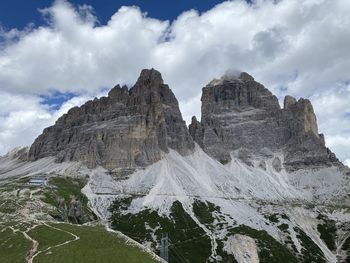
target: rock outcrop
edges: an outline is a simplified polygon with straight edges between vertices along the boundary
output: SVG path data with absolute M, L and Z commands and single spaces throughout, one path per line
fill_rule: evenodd
M 178 102 L 168 85 L 164 84 L 160 73 L 154 69 L 148 70 L 144 69 L 141 73 L 136 83 L 130 90 L 125 86 L 121 87 L 118 85 L 109 92 L 108 97 L 103 97 L 89 101 L 80 107 L 74 107 L 56 121 L 55 125 L 45 129 L 32 145 L 29 152 L 29 159 L 34 160 L 49 156 L 56 156 L 57 161 L 83 161 L 90 169 L 100 165 L 119 177 L 131 172 L 138 167 L 145 167 L 161 159 L 163 152 L 168 152 L 170 147 L 185 156 L 194 150 L 194 143 L 188 131 L 179 109 Z
M 210 155 L 222 163 L 228 163 L 234 155 L 252 166 L 254 161 L 259 161 L 262 168 L 267 166 L 257 157 L 278 158 L 273 161 L 275 169 L 279 170 L 283 166 L 290 170 L 334 164 L 338 162 L 334 154 L 326 148 L 323 135 L 318 133 L 316 117 L 310 101 L 306 99 L 297 100 L 290 96 L 285 96 L 284 107 L 280 107 L 277 97 L 248 74 L 244 72 L 237 75 L 224 76 L 220 79 L 215 79 L 202 89 L 202 117 L 200 123 L 194 116 L 188 130 L 179 110 L 178 102 L 171 90 L 164 82 L 159 71 L 152 69 L 142 71 L 136 83 L 130 90 L 125 86 L 121 87 L 118 85 L 109 92 L 108 97 L 103 97 L 89 101 L 80 107 L 74 107 L 57 120 L 56 124 L 46 129 L 35 141 L 29 151 L 29 159 L 33 160 L 54 155 L 58 161 L 81 161 L 91 168 L 101 165 L 118 178 L 122 178 L 139 167 L 145 167 L 161 159 L 163 153 L 167 153 L 171 148 L 183 155 L 189 154 L 194 150 L 194 140 Z
M 200 123 L 194 117 L 189 127 L 190 133 L 195 141 L 210 155 L 223 163 L 230 161 L 232 153 L 249 163 L 251 158 L 258 155 L 268 156 L 272 153 L 282 153 L 284 157 L 284 165 L 291 170 L 298 169 L 305 166 L 326 165 L 337 161 L 333 153 L 325 147 L 323 135 L 318 133 L 316 117 L 310 101 L 306 99 L 297 100 L 290 96 L 286 96 L 283 109 L 280 108 L 277 97 L 248 74 L 243 72 L 238 76 L 225 76 L 218 80 L 213 80 L 203 89 L 202 98 L 202 118 Z

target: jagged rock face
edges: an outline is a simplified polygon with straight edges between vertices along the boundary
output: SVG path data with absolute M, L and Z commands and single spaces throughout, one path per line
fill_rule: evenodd
M 194 148 L 194 144 L 179 110 L 178 102 L 168 85 L 164 84 L 161 75 L 157 70 L 143 70 L 135 85 L 130 90 L 125 86 L 121 87 L 118 85 L 109 92 L 108 97 L 102 97 L 86 103 L 80 107 L 74 107 L 56 121 L 54 126 L 45 129 L 32 145 L 29 152 L 30 159 L 36 159 L 48 156 L 56 156 L 58 161 L 83 161 L 90 168 L 100 165 L 121 175 L 133 170 L 137 167 L 144 167 L 161 159 L 162 152 L 167 152 L 171 148 L 184 155 L 191 153 Z
M 247 73 L 242 73 L 236 77 L 223 77 L 219 80 L 213 80 L 203 89 L 202 98 L 202 118 L 200 123 L 194 117 L 189 127 L 190 133 L 194 139 L 207 153 L 223 163 L 231 160 L 230 154 L 235 153 L 240 158 L 248 162 L 251 156 L 262 155 L 267 156 L 275 152 L 284 154 L 284 165 L 290 169 L 297 169 L 302 166 L 324 164 L 337 161 L 334 155 L 324 145 L 324 136 L 319 134 L 315 115 L 310 101 L 305 99 L 296 100 L 290 96 L 285 97 L 284 108 L 280 108 L 277 98 L 268 90 Z

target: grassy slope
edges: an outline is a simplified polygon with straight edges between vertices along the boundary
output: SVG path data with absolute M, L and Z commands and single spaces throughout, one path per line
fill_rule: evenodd
M 38 250 L 45 250 L 48 248 L 64 242 L 70 240 L 74 240 L 73 236 L 69 234 L 49 227 L 45 225 L 41 225 L 33 229 L 28 232 L 28 235 L 39 242 L 39 245 Z
M 320 214 L 317 218 L 321 220 L 325 223 L 321 224 L 318 224 L 317 227 L 318 232 L 319 230 L 320 236 L 320 237 L 325 243 L 330 250 L 333 251 L 336 249 L 336 242 L 335 244 L 336 236 L 336 232 L 337 230 L 335 221 L 331 220 L 324 216 Z
M 93 262 L 107 263 L 112 262 L 130 263 L 137 262 L 156 262 L 150 255 L 139 248 L 129 244 L 124 239 L 119 237 L 114 233 L 108 232 L 101 226 L 87 226 L 73 225 L 64 223 L 51 225 L 64 231 L 61 231 L 40 223 L 40 225 L 26 233 L 39 243 L 38 251 L 44 251 L 35 257 L 33 263 L 42 262 L 48 263 L 53 262 L 77 263 L 82 262 L 86 263 Z M 32 246 L 32 242 L 25 238 L 21 231 L 26 231 L 31 225 L 27 219 L 15 215 L 26 203 L 34 202 L 29 197 L 29 191 L 27 196 L 5 195 L 0 196 L 0 236 L 0 263 L 9 263 L 26 262 L 25 258 Z M 0 191 L 19 191 L 23 189 L 40 190 L 39 192 L 33 194 L 33 198 L 41 199 L 45 202 L 52 205 L 57 208 L 57 198 L 64 198 L 67 205 L 73 196 L 81 200 L 87 221 L 95 219 L 96 217 L 87 206 L 87 198 L 81 192 L 81 188 L 85 185 L 85 180 L 65 177 L 50 177 L 50 185 L 56 188 L 49 188 L 33 187 L 28 185 L 28 178 L 17 179 L 5 185 L 1 185 Z M 58 247 L 56 246 L 65 242 L 74 240 L 76 238 L 67 232 L 77 235 L 80 239 Z M 12 226 L 16 231 L 14 232 L 7 226 Z
M 115 203 L 112 209 L 114 213 L 112 220 L 114 228 L 119 230 L 139 241 L 154 241 L 147 226 L 154 229 L 154 235 L 158 243 L 163 233 L 168 233 L 174 245 L 170 246 L 170 262 L 187 259 L 188 262 L 203 262 L 210 256 L 210 241 L 204 232 L 183 209 L 181 203 L 175 202 L 173 206 L 171 215 L 172 219 L 160 217 L 156 212 L 147 210 L 137 215 L 128 214 L 121 216 L 122 210 L 126 210 L 130 204 L 131 198 Z M 85 238 L 57 248 L 52 248 L 49 254 L 40 254 L 33 262 L 61 262 L 57 260 L 66 253 L 62 250 L 72 251 L 72 255 L 81 255 L 69 262 L 96 262 L 96 257 L 100 257 L 98 262 L 110 262 L 111 258 L 116 257 L 124 260 L 112 262 L 137 262 L 125 251 L 131 249 L 121 240 L 115 243 L 117 248 L 125 257 L 115 253 L 107 240 L 112 239 L 109 235 L 114 235 L 101 228 L 91 227 L 82 227 L 63 224 L 58 224 L 59 227 L 68 227 L 75 228 L 70 232 L 77 231 Z M 259 255 L 261 262 L 279 262 L 283 260 L 287 262 L 325 262 L 323 254 L 320 250 L 300 229 L 296 229 L 303 248 L 301 255 L 295 256 L 296 251 L 295 247 L 289 248 L 275 240 L 264 231 L 259 231 L 243 226 L 229 227 L 222 222 L 214 228 L 226 228 L 232 234 L 238 233 L 250 236 L 255 239 L 259 248 Z M 58 188 L 44 190 L 44 201 L 57 207 L 57 197 L 65 198 L 67 204 L 73 196 L 78 197 L 82 202 L 86 215 L 92 220 L 95 216 L 87 206 L 87 199 L 80 191 L 84 184 L 84 180 L 64 177 L 50 178 L 50 183 Z M 7 240 L 1 240 L 11 235 L 11 230 L 7 229 L 4 233 L 0 233 L 0 262 L 23 262 L 29 242 L 21 233 L 15 233 Z M 40 242 L 39 250 L 44 250 L 68 240 L 74 239 L 72 235 L 41 225 L 28 233 Z M 220 209 L 212 204 L 198 201 L 193 204 L 193 211 L 198 220 L 212 230 L 214 218 L 212 213 L 220 214 Z M 334 249 L 334 239 L 335 229 L 332 222 L 328 222 L 323 218 L 318 219 L 324 219 L 325 223 L 317 226 L 322 238 L 330 249 Z M 235 262 L 234 256 L 224 253 L 223 248 L 223 242 L 218 240 L 218 254 L 222 257 L 224 262 Z M 279 218 L 285 215 L 272 214 L 268 218 L 271 222 L 278 224 L 278 228 L 288 234 L 288 225 L 279 223 Z M 16 206 L 10 200 L 4 200 L 8 202 L 0 208 L 0 212 L 12 214 Z M 7 242 L 12 242 L 17 245 L 6 247 Z M 86 252 L 86 246 L 95 248 Z M 92 242 L 97 236 L 101 238 L 96 242 Z M 215 220 L 221 222 L 220 218 L 215 215 Z M 153 248 L 157 250 L 155 242 L 153 242 Z M 174 258 L 180 254 L 183 258 Z M 18 185 L 23 182 L 18 179 Z M 84 255 L 90 255 L 85 260 Z M 12 260 L 7 261 L 7 257 Z M 137 248 L 132 248 L 138 250 L 142 254 Z
M 31 242 L 25 238 L 21 232 L 14 232 L 9 228 L 0 228 L 0 262 L 5 263 L 13 263 L 26 262 L 25 258 L 27 253 L 31 247 Z
M 80 197 L 82 199 L 87 203 L 87 198 L 81 193 L 81 189 L 84 187 L 85 183 L 82 179 L 73 178 L 69 177 L 53 177 L 49 179 L 49 184 L 57 187 L 58 188 L 54 191 L 57 196 L 62 197 L 68 202 L 70 201 L 72 196 Z M 54 206 L 57 200 L 51 199 L 48 197 L 53 197 L 49 195 L 45 197 L 47 197 L 47 200 L 50 204 L 50 200 Z
M 53 226 L 60 229 L 77 235 L 80 239 L 59 247 L 51 248 L 49 253 L 46 252 L 38 255 L 33 262 L 38 263 L 42 262 L 49 263 L 61 263 L 63 258 L 65 263 L 71 263 L 107 262 L 105 263 L 114 262 L 119 263 L 157 262 L 151 258 L 151 256 L 136 247 L 126 244 L 125 240 L 119 238 L 116 234 L 108 232 L 102 227 L 81 226 L 65 224 L 54 224 Z M 37 230 L 33 237 L 46 244 L 55 245 L 61 243 L 63 239 L 71 240 L 73 236 L 67 236 L 67 233 L 57 231 L 45 226 L 37 229 Z M 56 237 L 54 238 L 50 235 L 55 232 Z
M 81 193 L 81 189 L 85 186 L 86 182 L 82 179 L 67 177 L 51 177 L 49 180 L 49 184 L 55 187 L 54 189 L 44 188 L 44 197 L 43 201 L 53 206 L 58 208 L 58 204 L 57 199 L 59 198 L 63 198 L 67 206 L 73 197 L 78 198 L 82 202 L 84 213 L 84 220 L 78 220 L 74 218 L 67 218 L 72 223 L 83 223 L 91 220 L 98 219 L 89 208 L 88 205 L 88 200 L 86 196 Z M 60 217 L 57 210 L 57 214 L 52 214 L 53 218 Z
M 113 211 L 112 224 L 113 228 L 118 230 L 133 238 L 139 242 L 147 241 L 152 242 L 153 248 L 158 252 L 153 238 L 151 234 L 152 232 L 148 227 L 152 228 L 154 230 L 153 234 L 158 244 L 163 234 L 168 234 L 173 244 L 169 248 L 169 262 L 189 262 L 193 263 L 200 262 L 206 262 L 210 254 L 210 241 L 208 237 L 205 233 L 184 210 L 181 203 L 175 201 L 171 209 L 171 219 L 159 216 L 155 211 L 145 210 L 137 214 L 127 214 L 123 215 L 122 211 L 127 208 L 131 201 L 131 199 L 126 199 L 115 202 L 110 211 Z
M 323 253 L 319 247 L 314 243 L 310 237 L 305 234 L 305 232 L 300 229 L 296 227 L 294 227 L 294 231 L 295 230 L 297 234 L 297 238 L 301 241 L 302 249 L 302 257 L 301 255 L 300 261 L 306 263 L 313 262 L 322 263 L 326 263 L 326 260 Z
M 195 263 L 206 262 L 210 254 L 210 241 L 205 233 L 183 209 L 181 203 L 175 201 L 170 215 L 171 219 L 158 216 L 156 212 L 148 210 L 143 211 L 138 214 L 126 214 L 122 212 L 129 206 L 131 199 L 124 199 L 114 203 L 111 210 L 113 214 L 112 218 L 112 226 L 116 229 L 132 237 L 140 242 L 147 241 L 153 241 L 150 230 L 145 227 L 145 222 L 155 230 L 153 234 L 159 242 L 161 235 L 167 233 L 174 245 L 170 247 L 170 263 L 175 262 L 188 262 Z M 278 242 L 265 231 L 261 230 L 256 230 L 244 225 L 238 226 L 230 226 L 223 220 L 220 208 L 210 203 L 204 203 L 198 200 L 193 205 L 193 210 L 195 215 L 199 221 L 213 231 L 220 229 L 226 229 L 232 235 L 239 233 L 245 235 L 252 237 L 256 242 L 259 248 L 258 252 L 261 263 L 270 263 L 277 262 L 295 263 L 301 261 L 305 262 L 309 259 L 322 259 L 318 253 L 315 257 L 310 255 L 299 260 L 296 254 L 289 248 L 285 245 Z M 226 253 L 223 249 L 223 241 L 227 240 L 227 236 L 224 240 L 218 240 L 218 247 L 217 252 L 224 262 L 236 262 L 234 256 Z M 172 250 L 173 246 L 176 249 L 175 254 L 181 254 L 185 258 L 180 259 L 176 258 Z M 305 248 L 311 248 L 312 244 L 305 241 Z M 214 220 L 219 223 L 213 224 Z M 279 227 L 283 228 L 286 226 L 282 225 Z
M 215 220 L 222 222 L 224 228 L 226 228 L 231 235 L 238 234 L 249 236 L 255 240 L 259 248 L 258 252 L 260 261 L 261 262 L 271 263 L 288 262 L 292 263 L 297 262 L 296 256 L 284 245 L 280 243 L 270 236 L 266 231 L 262 230 L 256 230 L 244 225 L 239 226 L 235 227 L 228 226 L 220 217 L 216 216 Z M 220 215 L 220 208 L 208 202 L 206 204 L 197 200 L 193 205 L 193 209 L 196 216 L 201 222 L 209 227 L 214 221 L 213 211 L 218 215 Z M 221 256 L 225 262 L 235 262 L 234 256 L 224 253 L 223 248 L 223 243 L 218 241 L 218 251 Z M 275 222 L 279 222 L 276 214 L 272 216 L 272 218 Z M 227 236 L 226 238 L 223 240 L 227 240 Z

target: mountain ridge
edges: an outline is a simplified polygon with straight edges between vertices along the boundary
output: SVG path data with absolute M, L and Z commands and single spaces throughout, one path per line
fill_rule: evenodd
M 57 120 L 56 124 L 46 129 L 35 141 L 29 151 L 29 159 L 34 160 L 49 156 L 56 156 L 57 161 L 82 161 L 91 168 L 101 165 L 121 176 L 130 173 L 138 167 L 144 167 L 161 159 L 161 152 L 168 152 L 168 148 L 172 148 L 186 155 L 193 150 L 194 145 L 180 112 L 177 100 L 168 86 L 164 84 L 159 71 L 152 69 L 142 71 L 136 83 L 130 90 L 125 86 L 121 87 L 118 85 L 110 90 L 107 97 L 103 97 L 87 102 L 80 107 L 74 107 Z
M 176 255 L 181 254 L 187 262 L 322 262 L 346 262 L 350 257 L 350 251 L 345 244 L 350 243 L 350 171 L 325 146 L 323 136 L 319 134 L 315 116 L 310 101 L 287 96 L 281 109 L 276 97 L 247 73 L 227 76 L 212 81 L 203 89 L 202 104 L 202 117 L 200 122 L 194 117 L 188 128 L 183 120 L 175 96 L 163 81 L 159 72 L 153 69 L 143 71 L 132 88 L 116 86 L 108 95 L 71 110 L 37 138 L 29 151 L 29 159 L 24 157 L 28 151 L 18 149 L 0 160 L 0 187 L 6 187 L 11 178 L 22 180 L 33 176 L 53 178 L 82 178 L 87 181 L 81 192 L 87 197 L 89 207 L 104 223 L 158 253 L 160 240 L 167 232 L 171 241 L 170 262 L 176 261 Z M 26 217 L 36 220 L 44 216 L 39 206 Z M 13 191 L 0 194 L 0 198 L 15 195 Z M 37 205 L 43 202 L 33 197 Z M 52 215 L 43 213 L 48 220 Z M 89 152 L 91 143 L 94 150 Z
M 318 164 L 325 165 L 339 162 L 333 153 L 325 147 L 324 136 L 318 132 L 316 116 L 310 101 L 301 97 L 298 101 L 290 96 L 285 96 L 284 106 L 281 110 L 277 97 L 247 73 L 243 72 L 239 76 L 229 77 L 223 77 L 219 80 L 210 82 L 202 91 L 202 118 L 200 123 L 194 117 L 189 128 L 191 134 L 195 141 L 210 155 L 223 162 L 230 162 L 230 153 L 241 148 L 248 162 L 249 156 L 261 153 L 265 150 L 282 151 L 286 158 L 285 164 L 288 169 L 292 170 Z
M 310 165 L 340 163 L 333 152 L 325 147 L 324 136 L 318 132 L 317 121 L 311 102 L 307 99 L 300 98 L 299 100 L 287 95 L 284 100 L 284 108 L 280 107 L 277 97 L 247 73 L 243 72 L 238 75 L 225 75 L 219 79 L 212 80 L 202 91 L 202 122 L 198 122 L 195 115 L 187 128 L 182 117 L 176 97 L 164 82 L 159 72 L 153 69 L 141 71 L 141 73 L 134 86 L 130 88 L 118 85 L 109 91 L 108 96 L 89 101 L 80 107 L 74 107 L 57 120 L 56 124 L 44 130 L 31 146 L 29 152 L 29 160 L 55 155 L 58 161 L 77 161 L 82 160 L 91 168 L 101 165 L 110 170 L 122 168 L 127 175 L 138 167 L 145 167 L 161 159 L 161 152 L 168 152 L 168 148 L 174 149 L 185 155 L 194 151 L 194 140 L 211 156 L 223 162 L 228 162 L 232 151 L 242 149 L 238 155 L 250 156 L 252 150 L 260 153 L 264 150 L 281 151 L 286 155 L 286 167 L 291 170 Z M 122 133 L 126 140 L 113 139 L 108 142 L 108 138 Z M 112 157 L 120 152 L 120 157 Z M 122 149 L 124 144 L 129 145 Z

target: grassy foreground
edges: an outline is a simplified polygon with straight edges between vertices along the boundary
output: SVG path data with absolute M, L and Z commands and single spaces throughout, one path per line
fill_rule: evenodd
M 127 244 L 122 239 L 117 237 L 116 234 L 108 232 L 102 227 L 94 227 L 63 224 L 54 224 L 53 227 L 62 230 L 62 235 L 60 238 L 57 229 L 56 232 L 56 237 L 52 238 L 51 234 L 55 229 L 47 227 L 43 227 L 33 235 L 33 238 L 43 242 L 47 240 L 50 245 L 56 244 L 57 245 L 61 244 L 62 240 L 70 241 L 69 244 L 51 248 L 45 253 L 41 253 L 35 258 L 34 262 L 38 263 L 43 262 L 47 263 L 62 262 L 63 257 L 65 263 L 71 263 L 106 262 L 131 262 L 129 263 L 138 262 L 156 262 L 149 255 L 138 248 Z M 67 237 L 68 232 L 80 237 L 76 241 L 73 235 Z
M 13 232 L 12 229 L 6 227 L 0 226 L 0 262 L 8 263 L 17 263 L 26 262 L 25 258 L 27 251 L 29 251 L 31 247 L 31 242 L 25 238 L 21 232 Z
M 34 240 L 38 241 L 39 244 L 33 258 L 33 263 L 59 263 L 63 262 L 68 263 L 108 263 L 112 262 L 121 263 L 140 263 L 138 262 L 150 263 L 157 262 L 148 254 L 137 247 L 129 244 L 122 238 L 100 226 L 85 226 L 62 223 L 60 224 L 44 224 L 37 226 L 26 233 Z M 5 263 L 26 262 L 26 256 L 32 246 L 32 242 L 25 238 L 21 230 L 14 231 L 10 228 L 3 227 L 0 231 L 0 262 Z

